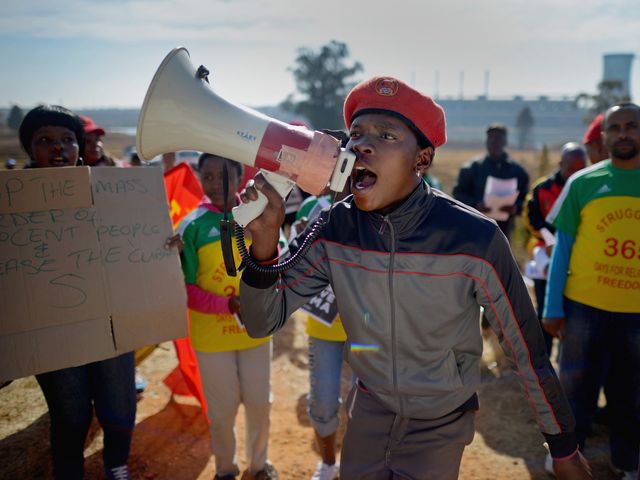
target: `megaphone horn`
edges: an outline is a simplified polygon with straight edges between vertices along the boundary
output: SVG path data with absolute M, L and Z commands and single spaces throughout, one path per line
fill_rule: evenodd
M 155 74 L 148 90 L 141 110 L 137 128 L 137 152 L 145 159 L 150 159 L 159 154 L 181 150 L 197 150 L 225 157 L 270 173 L 267 177 L 284 198 L 295 182 L 302 190 L 318 196 L 328 184 L 333 191 L 342 191 L 355 161 L 355 155 L 340 148 L 338 140 L 327 134 L 290 125 L 243 106 L 234 104 L 217 95 L 191 63 L 187 49 L 181 46 L 172 50 L 165 58 Z M 262 209 L 242 218 L 234 209 L 234 218 L 243 226 L 261 213 Z M 260 208 L 256 203 L 251 209 Z M 266 205 L 266 197 L 261 201 Z

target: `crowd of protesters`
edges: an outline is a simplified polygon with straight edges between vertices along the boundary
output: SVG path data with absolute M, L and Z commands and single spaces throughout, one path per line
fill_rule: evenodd
M 345 99 L 343 146 L 357 154 L 350 190 L 342 200 L 314 196 L 301 202 L 290 237 L 292 253 L 317 217 L 326 217 L 327 224 L 299 266 L 279 275 L 247 270 L 240 276 L 216 280 L 206 273 L 224 266 L 219 236 L 212 236 L 227 206 L 255 200 L 258 190 L 268 197 L 270 208 L 246 227 L 251 234 L 251 254 L 257 261 L 270 263 L 288 249 L 284 240 L 285 204 L 259 175 L 242 191 L 242 165 L 209 152 L 201 155 L 196 169 L 205 195 L 200 206 L 185 218 L 178 230 L 191 322 L 190 340 L 196 352 L 208 408 L 216 480 L 232 480 L 241 474 L 236 456 L 235 419 L 239 404 L 245 405 L 247 466 L 242 479 L 288 478 L 268 460 L 272 337 L 296 308 L 330 299 L 330 313 L 319 317 L 308 307 L 310 390 L 308 410 L 321 456 L 312 480 L 395 478 L 457 478 L 464 447 L 473 440 L 473 419 L 478 406 L 480 320 L 492 329 L 525 387 L 550 450 L 546 467 L 561 479 L 591 478 L 584 452 L 602 388 L 606 394 L 612 468 L 625 479 L 637 478 L 640 438 L 640 287 L 637 276 L 640 241 L 640 107 L 630 103 L 613 106 L 593 119 L 580 143 L 571 138 L 560 148 L 558 169 L 531 184 L 526 169 L 507 150 L 507 126 L 492 123 L 486 130 L 486 154 L 462 166 L 450 196 L 430 171 L 438 148 L 446 142 L 445 112 L 434 100 L 393 77 L 377 77 L 356 86 Z M 104 431 L 104 466 L 107 479 L 130 479 L 127 463 L 135 424 L 136 392 L 134 353 L 130 352 L 114 358 L 36 375 L 49 407 L 54 478 L 83 478 L 84 444 L 94 412 Z M 92 120 L 59 106 L 42 105 L 28 112 L 19 130 L 20 141 L 29 158 L 26 168 L 117 165 L 102 144 L 106 131 Z M 341 454 L 335 452 L 343 358 L 355 372 L 347 401 L 348 423 Z M 521 275 L 508 243 L 520 223 L 530 232 L 529 261 Z M 134 150 L 125 166 L 145 166 Z M 550 361 L 554 338 L 557 343 L 557 374 Z M 175 156 L 168 152 L 162 162 L 167 171 L 174 165 Z M 535 306 L 521 276 L 532 279 Z

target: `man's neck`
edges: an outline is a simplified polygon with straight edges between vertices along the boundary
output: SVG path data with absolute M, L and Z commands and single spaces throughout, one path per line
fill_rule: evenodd
M 619 169 L 628 170 L 635 170 L 640 169 L 640 154 L 630 159 L 621 159 L 611 156 L 611 162 L 613 166 Z
M 498 162 L 504 160 L 506 157 L 506 151 L 505 153 L 504 151 L 497 154 L 494 154 L 488 153 L 487 156 L 490 160 L 494 162 Z
M 416 184 L 414 189 L 407 195 L 402 199 L 395 202 L 394 203 L 376 211 L 384 216 L 388 215 L 392 213 L 405 203 L 410 196 L 419 188 L 425 189 L 425 183 L 421 178 L 416 180 Z

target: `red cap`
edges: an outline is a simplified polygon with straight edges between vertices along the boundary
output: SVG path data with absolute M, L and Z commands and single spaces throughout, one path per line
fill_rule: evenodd
M 602 136 L 602 122 L 604 118 L 604 113 L 599 113 L 593 120 L 588 127 L 584 135 L 583 139 L 583 143 L 585 145 L 594 141 L 601 140 Z
M 94 122 L 92 118 L 85 116 L 81 115 L 80 117 L 86 134 L 92 133 L 96 133 L 100 136 L 105 136 L 105 130 Z
M 352 120 L 359 115 L 367 113 L 390 113 L 399 117 L 420 136 L 424 137 L 436 148 L 446 143 L 446 123 L 444 109 L 430 97 L 423 94 L 412 88 L 403 82 L 392 77 L 374 77 L 355 86 L 347 96 L 344 105 L 344 118 L 346 126 L 350 128 Z

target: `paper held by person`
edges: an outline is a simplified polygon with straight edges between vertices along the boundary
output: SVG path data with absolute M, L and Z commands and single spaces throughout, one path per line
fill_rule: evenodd
M 504 221 L 508 220 L 509 216 L 508 212 L 500 211 L 501 207 L 507 206 L 511 206 L 515 204 L 519 194 L 517 187 L 517 178 L 500 179 L 492 176 L 488 176 L 486 181 L 483 202 L 490 210 L 485 214 L 495 220 Z
M 536 246 L 533 250 L 533 258 L 525 266 L 524 276 L 532 280 L 539 279 L 547 279 L 548 267 L 550 263 L 550 259 L 544 246 Z

